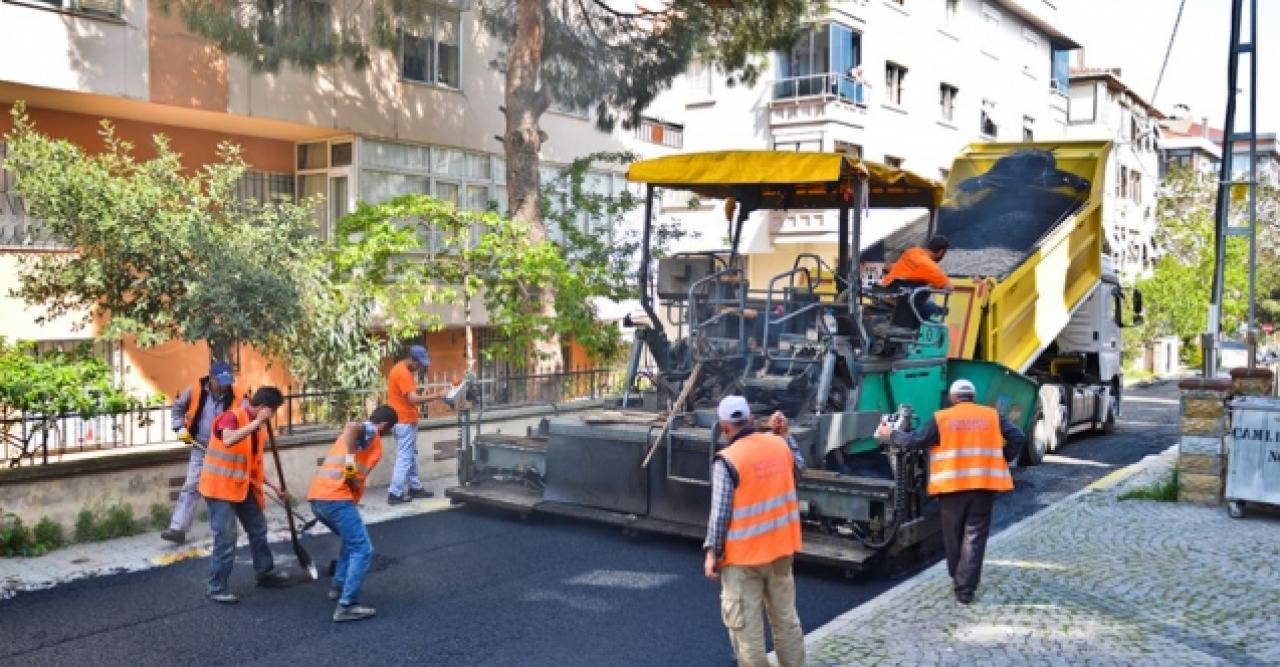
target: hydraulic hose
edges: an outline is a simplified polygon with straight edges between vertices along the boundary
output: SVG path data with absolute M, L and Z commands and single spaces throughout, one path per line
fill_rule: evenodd
M 906 510 L 906 496 L 909 490 L 909 476 L 906 467 L 907 459 L 905 450 L 900 447 L 893 447 L 891 451 L 894 458 L 894 472 L 895 478 L 893 508 L 893 519 L 880 540 L 872 540 L 870 536 L 861 534 L 854 530 L 854 535 L 864 547 L 874 550 L 881 550 L 893 543 Z

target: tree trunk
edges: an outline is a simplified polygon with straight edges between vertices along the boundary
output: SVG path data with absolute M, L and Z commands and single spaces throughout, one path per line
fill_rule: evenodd
M 545 25 L 545 0 L 517 0 L 516 33 L 508 55 L 505 86 L 506 123 L 504 137 L 509 213 L 513 219 L 531 223 L 531 241 L 536 243 L 545 240 L 547 236 L 541 213 L 539 157 L 542 142 L 539 120 L 548 105 L 545 92 L 540 88 L 538 74 L 541 64 Z M 563 365 L 558 337 L 553 334 L 539 339 L 530 368 L 531 373 L 556 373 Z M 555 317 L 554 292 L 545 288 L 541 293 L 542 314 L 550 319 Z

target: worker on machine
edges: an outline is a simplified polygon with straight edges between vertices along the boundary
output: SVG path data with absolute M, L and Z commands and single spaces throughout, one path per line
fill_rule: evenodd
M 931 237 L 924 247 L 914 246 L 904 251 L 881 281 L 884 287 L 918 287 L 927 286 L 935 289 L 951 291 L 952 283 L 938 264 L 944 257 L 949 247 L 949 240 L 944 236 L 939 234 Z M 943 314 L 943 308 L 932 301 L 928 292 L 919 292 L 913 299 L 916 309 L 926 321 L 937 315 Z
M 315 517 L 342 541 L 328 597 L 338 603 L 333 615 L 333 622 L 353 621 L 373 617 L 376 613 L 375 608 L 358 603 L 360 588 L 372 561 L 372 545 L 358 507 L 367 486 L 369 472 L 380 462 L 383 452 L 381 437 L 391 432 L 399 420 L 396 411 L 387 404 L 374 409 L 367 422 L 352 421 L 346 425 L 323 459 L 307 495 Z
M 874 432 L 878 440 L 906 448 L 931 448 L 928 493 L 939 497 L 943 542 L 955 597 L 962 604 L 972 603 L 979 582 L 985 548 L 989 533 L 993 506 L 996 494 L 1014 489 L 1007 461 L 1012 460 L 1025 444 L 1026 436 L 1019 428 L 992 408 L 975 403 L 976 389 L 968 379 L 957 379 L 950 388 L 951 407 L 939 410 L 918 432 L 910 433 L 895 430 L 886 420 Z
M 797 667 L 805 663 L 804 636 L 796 610 L 792 566 L 794 554 L 801 549 L 801 534 L 794 470 L 803 464 L 803 456 L 789 443 L 785 417 L 776 413 L 769 422 L 774 435 L 754 431 L 749 402 L 742 396 L 729 395 L 718 406 L 719 428 L 730 444 L 718 453 L 713 467 L 712 506 L 704 548 L 704 574 L 708 579 L 721 581 L 722 619 L 728 631 L 739 665 L 754 667 L 768 666 L 763 617 L 768 613 L 778 660 L 783 667 Z

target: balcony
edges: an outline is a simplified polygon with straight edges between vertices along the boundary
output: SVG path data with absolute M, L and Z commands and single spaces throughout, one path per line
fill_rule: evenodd
M 832 121 L 861 126 L 869 99 L 869 89 L 863 82 L 848 76 L 834 73 L 820 73 L 811 75 L 789 77 L 777 80 L 772 85 L 772 100 L 770 106 L 771 127 Z

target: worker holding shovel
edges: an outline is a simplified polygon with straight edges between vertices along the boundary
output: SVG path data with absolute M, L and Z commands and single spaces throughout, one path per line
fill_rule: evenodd
M 348 422 L 331 447 L 312 482 L 307 496 L 316 518 L 340 538 L 342 543 L 328 597 L 338 603 L 333 615 L 333 622 L 353 621 L 373 617 L 376 613 L 375 608 L 358 603 L 360 588 L 372 561 L 372 546 L 358 506 L 366 488 L 369 474 L 382 458 L 381 437 L 391 432 L 398 420 L 396 410 L 384 404 L 374 410 L 366 422 Z
M 288 573 L 275 569 L 273 555 L 268 547 L 264 484 L 287 504 L 289 495 L 265 479 L 264 453 L 267 436 L 263 428 L 283 403 L 283 395 L 276 387 L 264 386 L 255 391 L 247 407 L 237 407 L 219 415 L 214 423 L 200 478 L 198 489 L 207 502 L 214 537 L 207 591 L 210 600 L 224 604 L 237 603 L 239 598 L 229 590 L 228 580 L 234 561 L 237 519 L 248 535 L 258 586 L 277 587 L 289 583 Z

